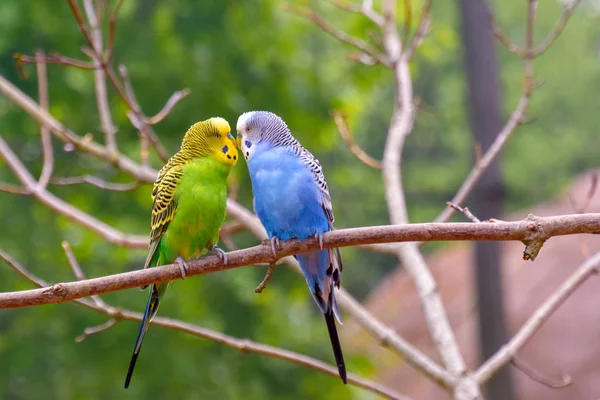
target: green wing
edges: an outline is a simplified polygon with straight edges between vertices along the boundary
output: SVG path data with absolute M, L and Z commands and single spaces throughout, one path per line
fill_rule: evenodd
M 177 210 L 177 202 L 175 198 L 175 194 L 177 186 L 183 174 L 184 168 L 184 164 L 173 165 L 170 161 L 160 171 L 152 192 L 153 204 L 151 222 L 151 229 L 148 253 L 144 268 L 148 267 L 153 259 L 162 237 L 166 231 Z

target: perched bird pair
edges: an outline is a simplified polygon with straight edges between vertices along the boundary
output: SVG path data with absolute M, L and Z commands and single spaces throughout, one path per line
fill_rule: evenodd
M 178 263 L 185 278 L 186 259 L 198 257 L 208 252 L 219 255 L 226 264 L 227 256 L 217 245 L 220 225 L 224 222 L 227 193 L 227 176 L 237 161 L 236 144 L 230 132 L 229 124 L 223 118 L 212 118 L 193 125 L 185 135 L 180 149 L 160 171 L 152 191 L 153 203 L 149 249 L 144 268 Z M 329 193 L 319 161 L 294 138 L 284 121 L 272 112 L 254 111 L 240 115 L 237 124 L 237 144 L 246 160 L 251 177 L 255 211 L 266 230 L 275 252 L 280 240 L 317 238 L 321 242 L 324 233 L 333 229 L 334 217 Z M 335 300 L 334 287 L 340 288 L 342 265 L 339 249 L 327 249 L 296 255 L 312 295 L 325 319 L 341 379 L 346 383 L 346 370 L 334 318 L 341 322 L 341 317 Z M 169 283 L 153 284 L 125 380 L 125 389 L 129 386 L 145 333 L 152 318 L 156 315 L 160 300 Z

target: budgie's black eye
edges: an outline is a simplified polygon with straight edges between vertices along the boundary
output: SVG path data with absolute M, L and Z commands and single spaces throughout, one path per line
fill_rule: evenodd
M 249 133 L 250 132 L 250 128 L 248 128 L 250 127 L 246 128 L 246 132 Z
M 220 139 L 221 138 L 221 134 L 217 133 L 215 136 L 216 138 Z

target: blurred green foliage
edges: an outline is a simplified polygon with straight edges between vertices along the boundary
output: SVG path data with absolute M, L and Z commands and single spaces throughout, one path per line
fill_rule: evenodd
M 381 157 L 392 106 L 392 76 L 387 69 L 351 63 L 346 57 L 351 50 L 303 19 L 282 11 L 279 0 L 244 1 L 126 0 L 119 17 L 114 58 L 127 67 L 139 100 L 147 115 L 158 111 L 174 90 L 186 87 L 193 90 L 156 129 L 169 151 L 174 153 L 186 128 L 195 121 L 219 115 L 234 123 L 240 113 L 253 109 L 267 109 L 282 115 L 299 139 L 321 160 L 330 186 L 338 227 L 385 224 L 387 219 L 381 174 L 358 162 L 339 137 L 329 113 L 333 109 L 346 110 L 357 142 L 374 157 Z M 0 399 L 107 399 L 128 398 L 235 399 L 374 398 L 366 392 L 341 385 L 338 380 L 286 362 L 241 352 L 197 338 L 153 326 L 148 336 L 130 389 L 126 392 L 121 388 L 138 326 L 126 321 L 77 345 L 73 340 L 86 327 L 104 322 L 106 318 L 73 303 L 0 311 Z M 580 170 L 598 165 L 599 53 L 600 25 L 590 9 L 578 10 L 560 39 L 535 63 L 535 74 L 546 83 L 535 91 L 529 114 L 537 121 L 521 127 L 511 139 L 501 157 L 512 211 L 550 198 L 562 190 Z M 457 189 L 472 165 L 473 146 L 466 119 L 464 81 L 455 2 L 434 2 L 432 29 L 412 63 L 415 93 L 421 100 L 416 122 L 404 152 L 403 176 L 412 221 L 430 221 Z M 288 268 L 280 268 L 263 295 L 253 293 L 265 269 L 250 267 L 176 282 L 159 313 L 235 335 L 298 351 L 332 362 L 326 330 L 301 278 Z M 0 193 L 0 247 L 47 281 L 73 280 L 60 243 L 68 239 L 88 276 L 98 276 L 140 268 L 146 252 L 116 248 L 31 199 Z M 0 73 L 35 98 L 37 89 L 34 67 L 27 67 L 29 79 L 19 79 L 12 53 L 32 54 L 37 48 L 78 58 L 83 41 L 66 2 L 5 0 L 0 3 Z M 109 192 L 85 185 L 51 188 L 53 193 L 125 232 L 142 234 L 148 231 L 151 202 L 149 185 L 128 193 Z M 49 65 L 51 112 L 78 134 L 89 132 L 101 142 L 92 72 L 71 67 Z M 0 132 L 35 175 L 42 169 L 38 125 L 7 99 L 0 96 Z M 362 299 L 395 264 L 391 258 L 346 248 L 344 286 Z M 85 154 L 62 151 L 62 143 L 54 142 L 58 159 L 54 176 L 93 174 L 112 181 L 128 182 L 129 178 Z M 506 115 L 515 107 L 522 88 L 522 60 L 500 48 Z M 366 38 L 377 31 L 367 20 L 316 1 L 300 1 L 299 5 L 312 5 L 346 31 Z M 126 118 L 123 104 L 109 88 L 120 150 L 137 161 L 139 152 L 137 134 Z M 498 23 L 511 38 L 524 37 L 525 3 L 514 0 L 496 3 Z M 539 8 L 535 39 L 541 40 L 560 16 L 560 6 L 546 1 Z M 103 296 L 108 303 L 142 311 L 147 293 L 131 290 Z M 32 286 L 4 266 L 0 266 L 0 291 L 24 290 Z M 251 208 L 251 188 L 243 160 L 236 168 L 241 203 Z M 370 375 L 377 360 L 347 353 L 349 371 Z M 10 172 L 0 161 L 0 181 L 16 182 Z M 236 236 L 238 246 L 257 244 L 250 234 Z

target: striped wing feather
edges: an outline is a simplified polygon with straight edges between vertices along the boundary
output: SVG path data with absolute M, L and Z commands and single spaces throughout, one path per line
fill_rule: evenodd
M 183 174 L 184 165 L 170 165 L 167 163 L 160 172 L 156 181 L 152 192 L 153 204 L 152 210 L 150 239 L 148 253 L 144 268 L 148 267 L 158 247 L 160 240 L 166 231 L 177 210 L 177 203 L 175 197 L 175 192 L 178 184 Z

